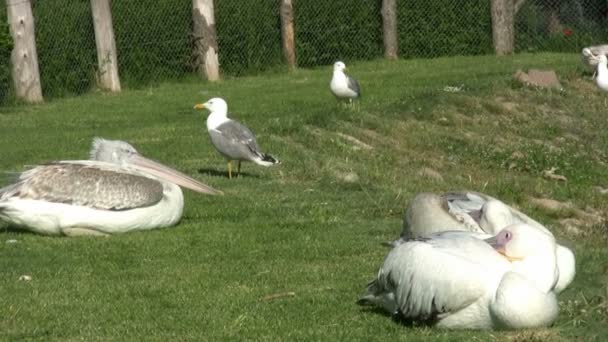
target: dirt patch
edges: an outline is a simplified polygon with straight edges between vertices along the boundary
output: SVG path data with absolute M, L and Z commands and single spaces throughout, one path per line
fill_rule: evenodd
M 517 81 L 518 81 L 526 86 L 529 86 L 541 88 L 549 88 L 553 89 L 564 90 L 554 70 L 546 70 L 530 69 L 527 74 L 521 70 L 517 70 L 513 77 Z

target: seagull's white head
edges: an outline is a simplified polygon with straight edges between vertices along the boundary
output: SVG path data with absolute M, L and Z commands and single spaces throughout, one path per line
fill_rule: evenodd
M 198 104 L 193 107 L 196 109 L 201 109 L 205 108 L 207 109 L 213 114 L 220 116 L 226 117 L 227 115 L 227 105 L 226 101 L 221 98 L 213 98 L 202 104 Z
M 335 72 L 338 71 L 342 71 L 346 70 L 346 66 L 343 62 L 339 61 L 338 61 L 334 63 L 333 71 Z

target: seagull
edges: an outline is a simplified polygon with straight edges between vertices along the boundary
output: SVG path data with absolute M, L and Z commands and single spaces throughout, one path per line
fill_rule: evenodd
M 159 228 L 175 225 L 181 218 L 184 200 L 180 186 L 187 188 L 200 193 L 218 195 L 223 193 L 171 168 L 144 157 L 131 145 L 123 141 L 95 138 L 90 152 L 91 160 L 78 160 L 56 161 L 36 166 L 20 174 L 16 182 L 0 189 L 0 221 L 6 221 L 10 225 L 44 235 L 63 235 L 67 236 L 88 235 L 104 235 Z
M 599 88 L 604 91 L 608 91 L 608 60 L 606 56 L 602 54 L 598 56 L 597 71 L 596 83 Z
M 339 61 L 334 64 L 333 69 L 333 76 L 330 83 L 330 89 L 335 97 L 341 100 L 346 99 L 352 104 L 353 99 L 361 98 L 361 92 L 360 87 L 357 81 L 349 76 L 345 73 L 346 67 L 344 63 Z
M 549 326 L 558 316 L 558 303 L 553 289 L 557 280 L 555 241 L 553 236 L 526 224 L 514 224 L 506 227 L 497 234 L 486 240 L 481 240 L 459 232 L 444 232 L 408 241 L 391 250 L 385 259 L 376 279 L 369 284 L 366 293 L 357 303 L 361 305 L 372 305 L 382 308 L 390 314 L 399 315 L 408 320 L 432 324 L 442 328 L 461 329 L 519 329 Z
M 525 223 L 547 234 L 552 235 L 550 231 L 541 224 L 518 210 L 491 196 L 481 193 L 469 191 L 453 191 L 440 194 L 430 193 L 421 193 L 415 196 L 406 209 L 403 222 L 403 230 L 399 239 L 387 244 L 394 247 L 401 244 L 409 239 L 421 237 L 448 230 L 470 232 L 472 237 L 485 238 L 491 235 L 497 234 L 500 230 L 509 225 L 519 223 Z M 570 249 L 558 243 L 557 248 L 557 260 L 559 272 L 559 280 L 555 291 L 558 293 L 562 291 L 573 281 L 576 271 L 575 255 Z
M 220 154 L 226 158 L 229 178 L 232 178 L 232 160 L 238 161 L 237 172 L 237 177 L 240 173 L 241 165 L 241 161 L 251 161 L 255 163 L 266 167 L 281 163 L 278 159 L 261 151 L 256 141 L 254 134 L 245 126 L 238 122 L 227 117 L 227 103 L 221 98 L 213 98 L 202 104 L 196 104 L 193 108 L 198 109 L 205 108 L 209 110 L 210 114 L 207 119 L 207 127 L 212 143 Z

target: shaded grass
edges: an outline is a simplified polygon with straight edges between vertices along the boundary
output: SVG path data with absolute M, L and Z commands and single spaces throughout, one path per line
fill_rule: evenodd
M 608 333 L 606 224 L 590 226 L 575 234 L 559 226 L 556 217 L 533 208 L 526 199 L 530 196 L 552 198 L 607 212 L 606 196 L 593 190 L 595 186 L 608 187 L 607 144 L 604 98 L 576 68 L 578 57 L 574 55 L 545 54 L 508 57 L 464 57 L 386 62 L 381 60 L 348 65 L 365 92 L 358 111 L 339 107 L 327 90 L 330 72 L 327 67 L 259 77 L 230 79 L 214 84 L 187 80 L 114 95 L 98 93 L 31 106 L 4 107 L 0 111 L 0 169 L 14 171 L 44 160 L 86 158 L 92 136 L 129 140 L 146 156 L 160 160 L 225 191 L 225 197 L 198 196 L 186 191 L 186 208 L 181 223 L 174 228 L 102 238 L 50 238 L 12 231 L 0 234 L 0 337 L 7 339 L 32 338 L 77 339 L 163 339 L 350 340 L 428 338 L 443 340 L 473 339 L 547 340 L 604 339 Z M 465 189 L 487 192 L 517 205 L 552 228 L 558 238 L 575 246 L 578 275 L 571 287 L 560 296 L 561 315 L 553 328 L 516 332 L 450 332 L 421 327 L 407 328 L 378 313 L 353 304 L 388 252 L 379 245 L 399 235 L 403 208 L 416 192 Z M 215 96 L 225 97 L 234 116 L 254 130 L 262 147 L 284 161 L 280 167 L 267 169 L 244 163 L 245 176 L 231 181 L 222 175 L 226 164 L 211 146 L 205 133 L 204 115 L 191 109 L 194 104 Z M 525 89 L 512 84 L 511 75 L 518 68 L 554 68 L 566 86 L 563 92 Z M 541 178 L 542 171 L 554 166 L 569 180 L 562 184 Z M 442 173 L 443 181 L 418 176 L 424 166 Z M 268 301 L 265 296 L 287 292 L 296 294 Z M 444 86 L 462 86 L 463 92 L 447 93 Z M 22 274 L 32 275 L 32 282 L 17 281 Z

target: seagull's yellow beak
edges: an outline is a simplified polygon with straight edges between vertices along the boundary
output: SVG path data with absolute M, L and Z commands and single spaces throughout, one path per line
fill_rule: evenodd
M 203 109 L 207 108 L 206 105 L 206 103 L 200 103 L 202 104 L 197 104 L 192 108 L 197 109 Z

